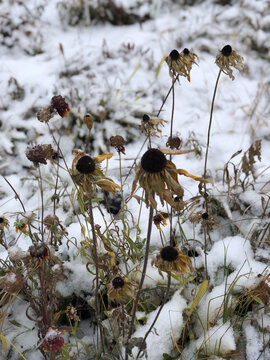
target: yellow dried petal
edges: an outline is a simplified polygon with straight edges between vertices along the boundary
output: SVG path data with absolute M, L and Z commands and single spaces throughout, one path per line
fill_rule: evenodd
M 105 160 L 105 159 L 109 159 L 114 155 L 111 153 L 107 153 L 109 154 L 104 154 L 98 155 L 98 156 L 94 158 L 96 162 L 100 163 L 101 162 Z
M 177 173 L 181 175 L 184 175 L 193 179 L 197 181 L 199 181 L 205 183 L 212 183 L 212 181 L 204 179 L 204 178 L 196 176 L 197 175 L 193 175 L 187 172 L 186 170 L 182 169 L 177 169 Z

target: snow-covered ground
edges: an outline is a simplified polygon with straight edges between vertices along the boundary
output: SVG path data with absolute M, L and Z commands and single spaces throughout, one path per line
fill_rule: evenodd
M 175 85 L 175 105 L 173 133 L 182 139 L 182 149 L 198 148 L 199 152 L 172 156 L 177 167 L 199 176 L 203 176 L 211 102 L 219 69 L 214 61 L 224 45 L 228 44 L 244 58 L 247 71 L 240 73 L 234 69 L 235 81 L 222 73 L 217 91 L 212 123 L 208 163 L 208 174 L 214 185 L 207 185 L 212 200 L 210 209 L 214 223 L 207 251 L 208 287 L 189 323 L 189 337 L 183 350 L 180 345 L 180 340 L 190 306 L 205 276 L 204 236 L 201 217 L 196 225 L 190 217 L 204 212 L 202 198 L 179 217 L 174 216 L 173 221 L 180 247 L 183 251 L 197 253 L 192 259 L 196 274 L 184 288 L 177 279 L 172 279 L 171 294 L 153 330 L 147 339 L 147 355 L 149 360 L 170 359 L 221 358 L 230 356 L 237 359 L 270 359 L 269 275 L 269 185 L 270 181 L 269 160 L 270 146 L 269 105 L 270 83 L 270 9 L 268 0 L 216 1 L 212 0 L 198 1 L 140 0 L 114 1 L 36 0 L 25 2 L 14 0 L 3 0 L 0 5 L 0 44 L 1 48 L 0 71 L 0 118 L 1 130 L 0 153 L 0 170 L 12 187 L 2 178 L 0 182 L 0 216 L 8 219 L 10 226 L 1 237 L 7 248 L 0 244 L 0 276 L 14 269 L 14 259 L 20 251 L 27 251 L 32 243 L 27 233 L 15 232 L 17 221 L 26 218 L 12 186 L 20 197 L 29 218 L 30 211 L 35 213 L 34 227 L 38 233 L 42 216 L 52 215 L 56 179 L 59 175 L 56 191 L 61 200 L 56 205 L 56 213 L 66 233 L 54 254 L 61 260 L 65 277 L 57 282 L 57 290 L 65 300 L 74 294 L 89 303 L 94 299 L 93 276 L 86 269 L 88 260 L 80 250 L 85 237 L 78 219 L 84 221 L 77 204 L 73 210 L 70 196 L 75 187 L 64 165 L 71 167 L 75 149 L 84 150 L 94 157 L 101 153 L 112 152 L 114 156 L 102 168 L 108 167 L 106 175 L 120 184 L 119 159 L 117 151 L 109 145 L 111 136 L 120 135 L 126 140 L 125 155 L 121 155 L 124 200 L 130 196 L 134 171 L 125 179 L 146 137 L 139 131 L 143 113 L 156 115 L 171 85 L 167 63 L 160 60 L 174 49 L 182 50 L 186 47 L 199 56 L 198 66 L 194 65 L 191 71 L 191 82 L 182 77 Z M 8 338 L 28 360 L 44 358 L 37 347 L 41 340 L 38 336 L 36 324 L 25 315 L 28 304 L 27 299 L 19 293 L 8 308 L 4 323 L 0 322 L 1 339 Z M 58 159 L 61 169 L 53 162 L 40 166 L 41 174 L 25 156 L 27 145 L 50 144 L 56 149 L 58 143 L 65 161 Z M 149 210 L 132 198 L 127 204 L 129 212 L 127 217 L 134 240 L 146 238 Z M 151 263 L 162 245 L 159 230 L 154 227 L 151 235 L 150 256 L 144 287 L 153 288 L 167 284 L 166 273 L 163 280 Z M 61 94 L 73 112 L 68 117 L 62 118 L 56 114 L 47 125 L 38 121 L 36 115 L 39 109 L 50 105 L 52 96 Z M 171 93 L 160 116 L 167 121 L 160 138 L 152 138 L 152 147 L 165 148 L 170 132 L 172 98 Z M 185 191 L 184 200 L 190 205 L 192 198 L 198 195 L 198 183 L 188 177 L 180 176 L 180 182 Z M 88 346 L 94 342 L 93 321 L 88 318 L 79 323 L 80 330 L 78 336 Z M 261 139 L 260 154 L 254 156 L 255 162 L 246 180 L 241 160 L 245 152 L 248 160 L 252 158 L 250 146 Z M 94 205 L 94 219 L 104 232 L 112 217 L 102 203 L 100 212 Z M 159 303 L 155 310 L 139 315 L 147 318 L 143 325 L 137 324 L 133 337 L 143 337 L 155 317 Z M 230 313 L 247 295 L 254 304 L 241 320 Z M 14 359 L 20 357 L 14 349 L 7 353 L 2 339 L 1 358 Z M 90 132 L 82 118 L 89 112 L 95 117 L 93 127 Z M 226 162 L 231 179 L 231 188 L 223 183 L 224 169 Z M 64 336 L 66 343 L 74 343 L 74 338 L 69 329 Z M 165 242 L 169 242 L 169 224 L 163 230 Z M 121 216 L 116 215 L 114 224 L 122 229 Z M 234 168 L 238 171 L 239 181 L 234 187 Z M 159 205 L 157 210 L 167 212 L 167 207 Z M 43 203 L 40 190 L 40 174 L 42 179 Z M 90 355 L 75 356 L 74 358 L 89 359 Z M 120 267 L 125 273 L 127 265 L 120 262 Z M 126 275 L 135 283 L 134 274 L 130 273 Z M 115 17 L 120 24 L 110 24 Z M 141 233 L 137 233 L 138 216 Z M 116 15 L 112 3 L 118 6 Z M 145 144 L 139 158 L 147 148 Z M 240 154 L 230 159 L 238 150 Z M 96 197 L 104 197 L 100 191 Z

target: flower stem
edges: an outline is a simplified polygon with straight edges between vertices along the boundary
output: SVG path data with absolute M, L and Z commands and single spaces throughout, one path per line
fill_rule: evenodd
M 135 300 L 133 306 L 129 328 L 127 339 L 127 345 L 131 337 L 133 330 L 134 323 L 135 319 L 135 316 L 141 292 L 145 277 L 146 273 L 148 260 L 150 243 L 152 229 L 153 217 L 153 209 L 151 205 L 150 207 L 149 216 L 148 227 L 146 243 L 145 254 L 143 268 L 140 282 L 138 288 Z M 126 360 L 128 359 L 127 346 L 126 349 L 125 358 Z
M 142 350 L 143 345 L 145 344 L 146 339 L 152 330 L 167 300 L 169 294 L 171 282 L 171 274 L 169 274 L 168 277 L 168 281 L 167 285 L 166 292 L 163 299 L 158 311 L 151 325 L 146 333 L 142 342 L 138 353 L 136 357 L 136 360 L 138 359 L 140 354 Z

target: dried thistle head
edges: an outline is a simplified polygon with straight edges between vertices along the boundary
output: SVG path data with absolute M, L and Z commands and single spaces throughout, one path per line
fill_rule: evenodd
M 105 176 L 102 171 L 100 165 L 101 162 L 112 157 L 112 154 L 104 154 L 93 158 L 89 155 L 82 151 L 76 150 L 76 155 L 72 162 L 71 175 L 74 181 L 77 185 L 81 186 L 83 190 L 88 196 L 92 197 L 92 191 L 93 185 L 97 185 L 105 191 L 111 192 L 115 193 L 119 191 L 120 186 L 111 179 Z
M 33 162 L 35 166 L 38 166 L 38 164 L 47 164 L 47 160 L 52 160 L 56 153 L 50 144 L 42 144 L 44 145 L 40 145 L 28 146 L 26 150 L 26 156 L 29 160 Z
M 51 102 L 51 107 L 56 110 L 61 117 L 66 117 L 71 111 L 68 104 L 66 103 L 64 98 L 60 95 L 59 95 L 52 97 Z
M 190 52 L 186 47 L 180 54 L 176 49 L 172 50 L 170 54 L 166 58 L 165 60 L 169 67 L 169 73 L 172 79 L 175 80 L 178 75 L 181 76 L 186 77 L 190 82 L 190 74 L 192 67 L 193 64 L 197 64 L 198 56 L 194 53 Z
M 160 249 L 160 253 L 156 257 L 156 259 L 152 261 L 152 265 L 155 265 L 158 269 L 159 274 L 163 277 L 162 272 L 166 272 L 168 275 L 172 273 L 175 274 L 179 274 L 190 273 L 192 269 L 191 259 L 177 248 L 172 246 L 166 246 Z
M 235 79 L 232 68 L 234 68 L 241 72 L 245 70 L 246 66 L 243 62 L 243 57 L 239 55 L 236 51 L 234 51 L 230 45 L 225 45 L 217 56 L 215 62 L 222 72 L 229 76 L 233 81 Z
M 125 156 L 125 141 L 123 137 L 119 135 L 115 135 L 117 136 L 113 136 L 110 138 L 110 142 L 111 146 L 115 147 L 115 148 L 118 152 L 119 153 L 123 153 Z
M 144 114 L 141 121 L 141 127 L 140 125 L 141 130 L 145 135 L 150 136 L 160 137 L 160 135 L 159 134 L 163 131 L 158 127 L 160 126 L 164 127 L 164 123 L 167 123 L 167 121 L 163 119 L 159 118 L 150 118 L 150 116 L 146 114 Z

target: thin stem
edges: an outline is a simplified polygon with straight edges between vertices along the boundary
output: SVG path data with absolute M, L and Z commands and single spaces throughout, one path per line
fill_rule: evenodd
M 40 166 L 38 163 L 38 168 L 39 176 L 38 181 L 40 190 L 41 202 L 41 232 L 42 242 L 44 242 L 44 234 L 43 230 L 44 210 L 44 201 L 43 186 L 41 172 Z
M 153 209 L 151 205 L 150 207 L 149 216 L 148 227 L 146 243 L 145 254 L 143 268 L 140 282 L 138 288 L 132 311 L 131 318 L 128 335 L 127 340 L 127 345 L 129 341 L 131 337 L 133 329 L 135 319 L 135 315 L 136 313 L 139 300 L 146 273 L 148 260 L 150 243 L 152 227 L 153 219 Z M 127 360 L 128 358 L 127 348 L 126 346 L 126 350 L 125 359 Z
M 104 342 L 102 329 L 100 311 L 99 302 L 98 300 L 99 282 L 98 259 L 97 250 L 97 240 L 93 215 L 92 199 L 90 197 L 89 202 L 89 211 L 88 209 L 89 214 L 93 240 L 93 250 L 94 256 L 96 281 L 95 292 L 95 305 L 97 316 L 97 320 L 98 326 L 100 333 L 100 335 L 102 350 L 104 353 Z
M 171 274 L 168 275 L 168 280 L 166 292 L 163 299 L 158 311 L 150 327 L 146 333 L 142 342 L 138 353 L 136 357 L 136 359 L 138 359 L 140 354 L 142 350 L 142 348 L 145 343 L 146 339 L 152 330 L 167 300 L 169 294 L 171 282 Z
M 170 133 L 170 138 L 172 138 L 173 128 L 174 113 L 175 105 L 175 96 L 174 85 L 175 81 L 173 81 L 172 84 L 172 103 L 171 116 Z M 170 214 L 170 245 L 173 246 L 174 246 L 174 240 L 172 234 L 173 229 L 172 222 L 173 213 L 173 209 L 171 207 Z M 170 155 L 170 162 L 172 158 L 172 155 Z

